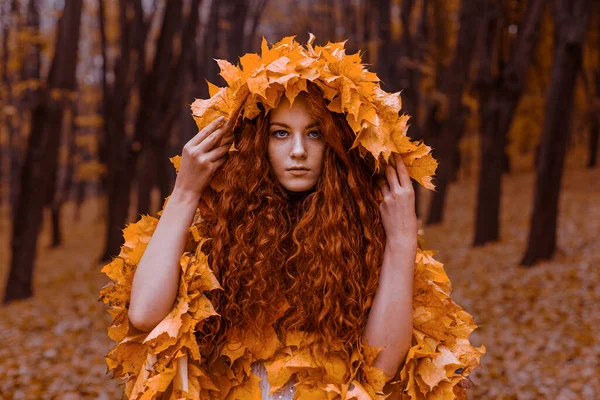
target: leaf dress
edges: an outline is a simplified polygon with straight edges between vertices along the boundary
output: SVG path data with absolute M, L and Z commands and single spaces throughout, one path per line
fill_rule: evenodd
M 128 225 L 124 231 L 124 242 L 119 255 L 101 269 L 112 281 L 101 289 L 99 299 L 107 305 L 113 321 L 108 330 L 108 336 L 117 343 L 106 355 L 108 371 L 125 382 L 124 393 L 128 399 L 277 399 L 280 394 L 282 399 L 383 399 L 387 397 L 383 391 L 387 378 L 381 369 L 372 366 L 379 349 L 362 342 L 348 352 L 341 344 L 315 357 L 312 351 L 313 334 L 300 331 L 289 332 L 284 343 L 280 342 L 273 327 L 265 327 L 262 337 L 245 336 L 222 347 L 219 358 L 211 363 L 200 354 L 195 334 L 207 318 L 215 318 L 218 314 L 206 294 L 222 288 L 209 266 L 207 256 L 199 250 L 203 240 L 194 225 L 190 226 L 188 243 L 180 261 L 180 280 L 176 300 L 170 313 L 150 332 L 140 332 L 129 323 L 127 314 L 134 272 L 159 220 L 151 216 L 142 216 L 139 221 Z M 477 364 L 486 347 L 474 348 L 467 338 L 476 327 L 473 317 L 450 299 L 451 285 L 441 263 L 434 259 L 432 251 L 423 249 L 420 237 L 415 262 L 412 345 L 405 360 L 391 381 L 404 399 L 445 399 L 466 398 L 465 379 Z

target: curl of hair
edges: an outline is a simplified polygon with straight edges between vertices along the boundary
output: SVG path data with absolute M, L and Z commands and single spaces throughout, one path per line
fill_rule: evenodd
M 220 316 L 208 318 L 196 336 L 204 355 L 216 355 L 230 335 L 250 328 L 258 336 L 265 324 L 274 323 L 275 306 L 283 295 L 291 306 L 273 325 L 281 340 L 287 332 L 296 329 L 317 333 L 316 349 L 327 349 L 334 341 L 348 348 L 359 341 L 376 290 L 383 257 L 385 238 L 371 165 L 359 156 L 357 149 L 349 150 L 355 138 L 343 115 L 329 111 L 322 93 L 316 85 L 309 83 L 307 92 L 300 93 L 308 105 L 310 115 L 320 123 L 321 134 L 326 143 L 322 175 L 313 192 L 298 197 L 286 191 L 276 179 L 267 156 L 269 134 L 268 117 L 262 113 L 252 120 L 245 120 L 234 131 L 238 152 L 231 153 L 222 171 L 227 183 L 220 193 L 208 188 L 203 197 L 207 207 L 198 226 L 202 235 L 208 239 L 201 250 L 208 255 L 209 263 L 224 290 L 213 291 L 208 295 Z

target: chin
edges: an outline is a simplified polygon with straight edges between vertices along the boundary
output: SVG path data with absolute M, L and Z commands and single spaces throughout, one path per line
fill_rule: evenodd
M 291 192 L 303 192 L 313 190 L 316 186 L 316 182 L 284 182 L 282 184 L 284 188 Z

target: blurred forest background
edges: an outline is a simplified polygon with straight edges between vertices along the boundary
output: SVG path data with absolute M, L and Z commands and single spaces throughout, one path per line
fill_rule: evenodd
M 600 399 L 600 340 L 596 330 L 600 323 L 600 177 L 598 159 L 600 124 L 600 3 L 594 0 L 236 0 L 1 0 L 0 5 L 0 255 L 0 394 L 7 399 L 43 399 L 119 398 L 120 388 L 108 377 L 103 356 L 111 345 L 105 331 L 111 321 L 96 297 L 106 278 L 99 272 L 102 263 L 119 254 L 123 227 L 143 214 L 155 214 L 171 191 L 176 174 L 168 158 L 180 153 L 182 147 L 197 131 L 188 107 L 195 98 L 208 98 L 207 80 L 224 87 L 215 58 L 235 62 L 246 52 L 259 53 L 262 36 L 271 44 L 293 34 L 302 43 L 314 32 L 317 44 L 347 40 L 347 53 L 361 52 L 364 62 L 382 78 L 382 88 L 389 92 L 401 91 L 405 112 L 412 116 L 408 135 L 429 145 L 440 164 L 434 181 L 436 192 L 418 191 L 418 212 L 427 246 L 437 250 L 454 286 L 453 299 L 474 317 L 480 327 L 472 335 L 473 343 L 487 345 L 481 367 L 472 374 L 471 397 L 477 399 Z

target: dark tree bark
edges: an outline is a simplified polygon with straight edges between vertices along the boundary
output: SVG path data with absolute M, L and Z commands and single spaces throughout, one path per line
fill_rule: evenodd
M 23 62 L 21 66 L 21 80 L 25 81 L 29 80 L 33 82 L 39 82 L 40 78 L 41 52 L 41 45 L 37 40 L 32 43 L 28 43 L 25 55 L 26 62 Z M 25 29 L 29 30 L 30 34 L 34 37 L 40 34 L 40 19 L 38 5 L 36 0 L 29 0 L 27 7 L 27 13 Z M 38 103 L 40 93 L 39 89 L 34 87 L 25 90 L 20 99 L 21 106 L 32 110 Z
M 596 114 L 593 118 L 592 127 L 590 128 L 589 139 L 589 147 L 590 151 L 587 166 L 589 168 L 595 168 L 598 164 L 598 152 L 600 132 L 600 117 Z
M 141 130 L 140 141 L 146 140 L 143 149 L 143 162 L 147 167 L 140 170 L 140 177 L 138 214 L 150 214 L 150 196 L 152 188 L 158 185 L 163 199 L 167 197 L 171 190 L 171 176 L 172 169 L 168 160 L 167 151 L 170 134 L 180 113 L 182 105 L 181 95 L 187 68 L 190 64 L 190 58 L 194 55 L 187 52 L 180 52 L 176 57 L 177 62 L 172 66 L 168 61 L 174 56 L 167 57 L 161 54 L 160 50 L 169 52 L 168 40 L 163 47 L 159 41 L 153 70 L 145 82 L 149 95 L 156 99 L 155 103 L 145 103 L 143 113 L 149 113 L 144 116 L 140 110 L 136 134 Z M 179 9 L 172 9 L 168 21 L 166 13 L 160 38 L 166 38 L 181 35 L 182 49 L 190 48 L 194 45 L 199 19 L 198 11 L 200 4 L 200 0 L 193 0 L 191 11 L 187 19 L 183 32 L 178 32 L 178 27 L 182 25 L 182 2 Z M 154 82 L 163 75 L 164 88 L 158 87 Z M 148 114 L 152 114 L 156 119 L 154 125 L 148 125 Z M 170 6 L 177 3 L 173 2 Z
M 464 116 L 464 110 L 461 99 L 467 81 L 477 30 L 477 22 L 480 17 L 479 13 L 485 3 L 483 0 L 474 0 L 461 2 L 459 20 L 460 24 L 456 49 L 451 64 L 443 73 L 443 80 L 439 91 L 445 95 L 447 105 L 444 119 L 441 123 L 441 130 L 438 143 L 438 155 L 439 165 L 435 180 L 436 190 L 433 195 L 429 210 L 427 224 L 433 224 L 442 222 L 444 205 L 448 186 L 452 176 L 458 153 L 457 145 L 462 131 Z
M 591 12 L 592 0 L 553 0 L 553 11 L 557 41 L 549 91 L 546 102 L 535 188 L 534 203 L 527 246 L 521 265 L 532 266 L 540 259 L 550 259 L 554 254 L 556 247 L 557 224 L 560 188 L 572 109 L 575 83 L 582 63 L 583 44 Z
M 481 33 L 478 35 L 481 40 L 478 47 L 479 59 L 479 71 L 476 86 L 479 97 L 481 133 L 481 147 L 480 168 L 475 226 L 474 247 L 499 239 L 500 223 L 501 182 L 505 159 L 505 147 L 506 139 L 518 103 L 523 92 L 525 80 L 537 39 L 537 35 L 546 0 L 531 0 L 527 5 L 524 20 L 519 29 L 511 57 L 507 60 L 505 66 L 498 55 L 497 76 L 493 75 L 492 61 L 505 45 L 503 31 L 505 27 L 501 21 L 502 15 L 502 2 L 488 2 Z
M 377 2 L 376 25 L 379 45 L 378 58 L 376 65 L 383 89 L 389 92 L 402 91 L 403 112 L 411 116 L 411 124 L 408 134 L 414 140 L 423 140 L 422 132 L 417 123 L 419 119 L 419 104 L 421 100 L 419 95 L 420 73 L 423 51 L 422 46 L 425 42 L 427 18 L 427 1 L 425 0 L 420 3 L 421 8 L 419 13 L 420 19 L 417 30 L 414 35 L 410 28 L 410 17 L 413 13 L 417 2 L 413 0 L 403 1 L 400 13 L 401 24 L 404 28 L 399 42 L 394 41 L 391 33 L 392 17 L 391 4 L 389 0 Z M 416 197 L 415 201 L 417 214 L 420 214 L 418 207 L 418 183 L 413 182 Z
M 1 99 L 4 104 L 8 105 L 12 103 L 12 91 L 10 78 L 8 72 L 9 47 L 10 23 L 6 23 L 3 27 L 1 34 L 1 44 L 2 56 L 0 59 L 0 69 L 1 73 L 0 80 L 4 89 L 1 93 L 3 96 Z M 3 184 L 6 181 L 10 181 L 10 171 L 5 177 L 4 159 L 7 158 L 10 160 L 12 132 L 11 119 L 7 112 L 3 112 L 0 116 L 0 123 L 4 123 L 8 132 L 9 138 L 8 148 L 5 152 L 5 146 L 0 146 L 0 187 L 4 187 Z M 7 15 L 4 15 L 5 8 L 0 8 L 0 17 L 4 21 L 10 21 L 12 14 L 12 10 L 7 11 Z M 5 193 L 0 190 L 0 207 L 5 199 Z
M 226 45 L 227 51 L 227 58 L 232 64 L 237 64 L 239 58 L 245 51 L 247 45 L 247 41 L 244 34 L 245 25 L 249 12 L 249 0 L 238 0 L 231 2 L 224 2 L 224 7 L 225 17 L 228 22 L 227 37 Z
M 74 221 L 79 222 L 81 215 L 81 207 L 84 201 L 86 192 L 86 181 L 81 180 L 77 182 L 75 186 L 75 202 Z
M 198 98 L 208 98 L 209 96 L 207 81 L 217 84 L 217 82 L 226 83 L 218 74 L 218 65 L 213 59 L 219 46 L 219 41 L 220 33 L 219 29 L 220 7 L 220 2 L 216 1 L 212 1 L 209 12 L 208 24 L 204 29 L 201 39 L 199 49 L 194 58 L 194 66 L 192 73 L 195 90 L 199 94 Z
M 391 4 L 391 0 L 381 0 L 376 3 L 375 25 L 377 29 L 376 33 L 379 45 L 377 55 L 377 59 L 376 63 L 378 75 L 382 82 L 381 83 L 382 87 L 388 91 L 391 91 L 395 84 L 392 80 L 394 75 L 394 68 L 392 48 L 391 27 L 391 14 L 390 10 Z
M 186 100 L 185 104 L 189 105 L 193 102 L 194 98 L 201 98 L 205 99 L 209 97 L 207 81 L 214 83 L 220 86 L 224 83 L 223 78 L 218 75 L 218 65 L 214 60 L 219 43 L 220 32 L 219 29 L 219 19 L 220 13 L 219 8 L 220 2 L 216 1 L 212 1 L 208 12 L 209 16 L 206 25 L 202 28 L 199 43 L 191 47 L 189 54 L 189 71 L 192 83 L 191 85 L 185 85 L 182 90 L 182 96 Z M 190 110 L 187 106 L 182 112 L 180 119 L 180 124 L 182 127 L 179 137 L 179 142 L 177 146 L 176 153 L 180 153 L 182 148 L 188 140 L 192 138 L 198 131 L 195 121 L 190 116 Z M 172 166 L 168 169 L 173 170 Z
M 246 50 L 252 51 L 256 48 L 260 48 L 260 43 L 256 35 L 257 29 L 260 23 L 264 10 L 268 4 L 268 0 L 256 0 L 252 8 L 253 10 L 252 15 L 249 21 L 251 25 L 250 32 L 248 39 L 245 46 Z M 254 46 L 258 42 L 258 47 Z
M 368 48 L 373 36 L 372 23 L 373 25 L 373 11 L 372 11 L 374 7 L 373 0 L 361 0 L 363 20 L 362 22 L 363 32 L 363 48 Z M 368 52 L 365 55 L 363 62 L 372 64 L 375 61 L 373 55 Z
M 41 225 L 45 197 L 51 172 L 57 168 L 57 160 L 63 111 L 63 104 L 57 98 L 57 93 L 74 91 L 76 84 L 75 70 L 77 57 L 82 4 L 82 0 L 71 0 L 66 2 L 63 13 L 58 25 L 56 51 L 53 58 L 47 81 L 46 89 L 42 90 L 40 101 L 33 111 L 31 128 L 25 161 L 21 173 L 21 188 L 14 216 L 11 247 L 12 251 L 11 267 L 4 299 L 4 303 L 31 297 L 33 293 L 32 283 L 38 233 Z
M 127 220 L 131 182 L 133 178 L 137 156 L 141 144 L 127 136 L 125 128 L 126 114 L 131 92 L 144 73 L 144 63 L 138 60 L 145 60 L 145 41 L 152 15 L 145 22 L 141 0 L 124 0 L 119 2 L 120 50 L 114 69 L 114 83 L 109 85 L 106 78 L 109 72 L 106 62 L 106 45 L 104 21 L 104 7 L 103 0 L 99 0 L 99 21 L 103 55 L 105 61 L 103 67 L 103 94 L 104 134 L 100 144 L 101 158 L 107 167 L 105 192 L 108 198 L 107 226 L 106 230 L 105 249 L 101 257 L 102 261 L 110 260 L 111 256 L 118 254 L 122 239 L 121 229 Z M 134 52 L 138 54 L 137 61 L 132 57 Z M 127 18 L 128 13 L 133 13 L 133 18 Z
M 404 29 L 397 52 L 400 56 L 400 59 L 396 61 L 396 67 L 394 80 L 402 91 L 403 105 L 406 111 L 411 117 L 411 124 L 408 133 L 411 139 L 419 141 L 424 139 L 422 127 L 419 125 L 420 117 L 419 112 L 422 99 L 420 95 L 420 89 L 421 76 L 420 67 L 423 62 L 425 50 L 427 31 L 427 16 L 428 4 L 427 0 L 422 0 L 421 4 L 420 17 L 415 35 L 408 28 Z M 408 0 L 402 3 L 402 7 L 400 14 L 403 27 L 410 27 L 410 17 L 416 4 L 415 0 Z M 415 196 L 415 210 L 417 215 L 421 216 L 421 211 L 419 207 L 420 189 L 420 185 L 414 180 L 413 185 Z
M 39 89 L 33 88 L 28 88 L 17 97 L 13 98 L 11 87 L 12 83 L 6 67 L 9 57 L 8 49 L 10 26 L 6 25 L 3 30 L 3 62 L 6 66 L 2 68 L 3 74 L 2 81 L 6 89 L 6 103 L 15 106 L 20 112 L 7 115 L 6 124 L 9 139 L 8 148 L 9 167 L 8 172 L 10 191 L 9 195 L 11 210 L 14 215 L 20 189 L 20 171 L 23 155 L 21 150 L 19 134 L 21 124 L 17 123 L 17 119 L 25 111 L 33 108 L 39 99 Z M 39 34 L 39 13 L 36 0 L 28 0 L 25 22 L 22 26 L 19 21 L 19 4 L 18 0 L 12 0 L 10 4 L 10 15 L 8 19 L 13 21 L 13 27 L 14 31 L 25 29 L 29 31 L 32 36 Z M 28 80 L 33 84 L 39 82 L 40 76 L 40 44 L 35 42 L 27 45 L 24 57 L 28 60 L 21 65 L 19 78 L 22 82 Z
M 68 200 L 74 172 L 74 155 L 76 148 L 75 136 L 76 132 L 74 109 L 74 104 L 70 104 L 71 112 L 68 114 L 70 118 L 62 141 L 66 144 L 68 150 L 67 165 L 63 167 L 63 173 L 59 174 L 60 179 L 56 181 L 56 189 L 52 194 L 50 198 L 52 233 L 51 248 L 59 247 L 63 243 L 62 236 L 61 213 L 63 204 Z
M 596 105 L 592 109 L 590 116 L 591 125 L 589 135 L 589 156 L 587 166 L 589 168 L 595 168 L 598 164 L 598 152 L 600 133 L 600 106 L 599 108 L 600 100 L 600 71 L 596 71 L 595 76 L 594 94 L 593 97 Z
M 140 96 L 142 103 L 136 119 L 135 136 L 137 142 L 141 144 L 139 176 L 138 185 L 138 214 L 150 214 L 150 193 L 156 182 L 156 170 L 153 165 L 159 160 L 154 159 L 155 152 L 154 148 L 164 146 L 164 142 L 158 138 L 168 136 L 156 128 L 162 123 L 166 114 L 161 106 L 172 108 L 170 103 L 173 99 L 171 95 L 177 83 L 178 76 L 170 72 L 171 62 L 174 57 L 180 57 L 184 52 L 180 51 L 179 54 L 174 54 L 171 44 L 176 36 L 181 38 L 181 28 L 183 16 L 183 1 L 175 0 L 167 3 L 160 34 L 156 47 L 156 52 L 151 71 L 143 77 L 140 88 Z M 182 49 L 186 48 L 182 42 Z

